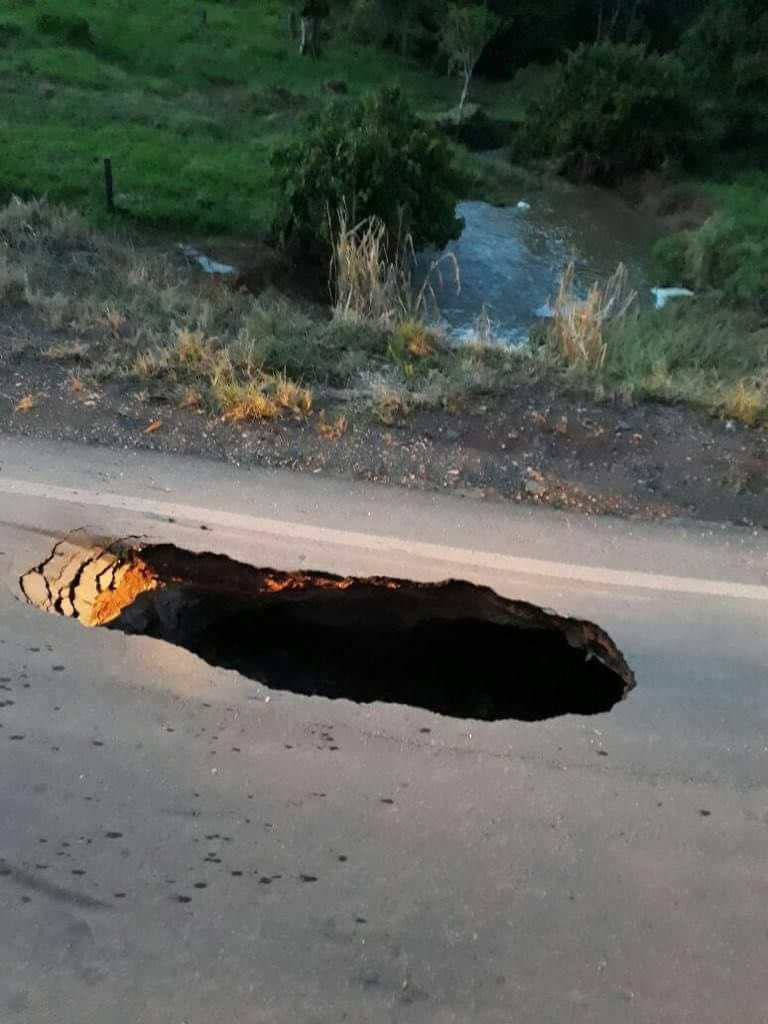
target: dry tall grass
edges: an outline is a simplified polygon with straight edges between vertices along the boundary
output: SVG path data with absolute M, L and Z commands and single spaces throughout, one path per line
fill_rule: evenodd
M 599 370 L 604 367 L 608 351 L 605 331 L 608 322 L 624 318 L 637 299 L 637 293 L 629 287 L 628 272 L 622 263 L 605 283 L 595 282 L 584 300 L 578 299 L 575 289 L 575 264 L 572 260 L 562 273 L 554 307 L 554 316 L 550 331 L 550 341 L 558 360 L 566 366 L 589 370 Z
M 331 272 L 335 299 L 334 316 L 342 320 L 372 321 L 391 326 L 407 321 L 420 321 L 438 310 L 433 283 L 445 265 L 452 271 L 458 293 L 460 289 L 460 276 L 458 263 L 454 254 L 444 254 L 433 261 L 421 285 L 417 288 L 414 280 L 415 252 L 412 237 L 408 234 L 392 240 L 384 222 L 374 216 L 366 218 L 355 225 L 350 224 L 346 205 L 341 205 L 334 216 L 329 216 L 333 245 Z

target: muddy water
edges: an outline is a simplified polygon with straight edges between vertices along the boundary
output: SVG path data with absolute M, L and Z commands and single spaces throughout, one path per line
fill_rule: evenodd
M 627 265 L 633 285 L 647 298 L 649 285 L 645 269 L 651 246 L 658 235 L 657 229 L 616 195 L 597 188 L 569 186 L 558 182 L 541 191 L 520 195 L 520 204 L 501 208 L 481 202 L 463 202 L 457 210 L 466 222 L 462 237 L 448 248 L 459 260 L 462 291 L 457 295 L 451 272 L 447 266 L 435 288 L 441 316 L 448 334 L 460 340 L 474 336 L 477 317 L 486 309 L 496 337 L 510 343 L 525 341 L 532 327 L 545 315 L 563 268 L 572 257 L 576 260 L 578 286 L 582 294 L 596 278 L 604 278 L 614 271 L 620 261 Z

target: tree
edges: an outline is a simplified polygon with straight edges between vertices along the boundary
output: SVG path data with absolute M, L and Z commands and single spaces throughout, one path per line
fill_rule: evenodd
M 356 222 L 374 214 L 384 222 L 392 240 L 410 232 L 416 248 L 431 244 L 441 247 L 459 236 L 463 223 L 456 217 L 455 208 L 464 191 L 465 181 L 454 164 L 452 150 L 444 135 L 416 116 L 398 89 L 387 88 L 363 99 L 337 101 L 307 122 L 296 140 L 273 153 L 274 178 L 282 203 L 277 225 L 279 231 L 296 234 L 305 240 L 330 239 L 329 218 L 345 203 Z
M 533 98 L 515 144 L 516 157 L 556 157 L 562 173 L 572 178 L 614 185 L 626 175 L 641 170 L 660 168 L 667 160 L 683 161 L 695 153 L 700 145 L 696 114 L 682 62 L 675 56 L 649 52 L 645 46 L 605 41 L 573 50 L 557 68 L 547 93 Z
M 353 36 L 366 43 L 382 46 L 389 46 L 397 50 L 402 58 L 408 58 L 417 49 L 429 45 L 439 12 L 440 4 L 437 0 L 356 0 L 348 7 L 348 25 Z
M 682 54 L 693 80 L 704 98 L 704 108 L 714 115 L 709 128 L 727 144 L 735 146 L 752 146 L 768 142 L 768 63 L 765 58 L 768 45 L 768 10 L 762 0 L 730 0 L 726 5 L 720 0 L 711 0 L 683 39 Z
M 478 5 L 460 6 L 452 2 L 448 7 L 440 35 L 440 47 L 449 60 L 451 70 L 458 70 L 463 79 L 463 86 L 459 103 L 457 120 L 460 127 L 469 91 L 470 83 L 478 62 L 485 48 L 500 28 L 500 20 L 484 4 Z

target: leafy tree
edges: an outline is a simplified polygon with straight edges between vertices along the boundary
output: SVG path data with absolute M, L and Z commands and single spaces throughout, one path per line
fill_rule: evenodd
M 440 34 L 440 48 L 448 58 L 452 70 L 458 70 L 462 77 L 463 85 L 458 110 L 458 122 L 460 126 L 469 90 L 471 80 L 484 49 L 495 35 L 500 27 L 500 21 L 484 4 L 461 6 L 455 3 L 449 3 Z
M 334 102 L 317 118 L 307 122 L 301 133 L 292 143 L 275 151 L 272 164 L 279 193 L 283 198 L 277 228 L 308 240 L 320 238 L 329 240 L 329 218 L 345 201 L 356 221 L 375 214 L 385 223 L 392 238 L 400 237 L 402 231 L 410 232 L 417 247 L 431 244 L 441 247 L 459 235 L 463 224 L 455 215 L 455 207 L 464 190 L 464 178 L 455 166 L 449 143 L 440 132 L 417 117 L 398 89 L 388 88 L 360 100 Z
M 768 141 L 768 14 L 764 0 L 712 0 L 687 32 L 683 40 L 682 53 L 692 78 L 705 98 L 705 106 L 714 116 L 714 123 L 710 120 L 710 129 L 730 145 L 752 145 Z
M 668 160 L 684 160 L 692 154 L 699 140 L 683 64 L 676 56 L 649 53 L 644 45 L 616 44 L 606 41 L 573 50 L 558 67 L 547 95 L 530 100 L 527 120 L 515 146 L 519 156 L 557 157 L 562 172 L 573 178 L 613 184 L 632 171 L 659 168 Z
M 421 48 L 433 33 L 434 24 L 439 12 L 442 0 L 355 0 L 348 10 L 347 24 L 352 34 L 363 42 L 396 48 L 402 58 L 409 57 L 417 47 Z

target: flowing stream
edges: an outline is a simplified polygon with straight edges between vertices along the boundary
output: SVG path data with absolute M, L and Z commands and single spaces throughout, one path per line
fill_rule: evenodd
M 556 293 L 560 274 L 571 258 L 575 259 L 577 288 L 582 295 L 595 280 L 607 278 L 622 261 L 627 267 L 632 285 L 639 291 L 642 301 L 651 301 L 646 266 L 651 246 L 658 236 L 657 229 L 615 194 L 595 188 L 556 183 L 546 189 L 521 196 L 518 204 L 502 208 L 475 201 L 460 203 L 457 212 L 466 220 L 462 237 L 447 248 L 456 256 L 460 267 L 461 289 L 457 295 L 452 268 L 445 262 L 432 281 L 442 321 L 449 335 L 461 341 L 475 337 L 477 320 L 486 312 L 496 339 L 510 344 L 525 342 L 532 327 L 548 313 L 550 301 Z M 422 275 L 431 258 L 427 254 L 421 258 Z

